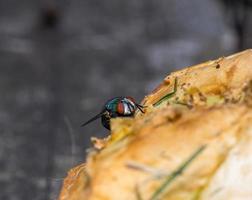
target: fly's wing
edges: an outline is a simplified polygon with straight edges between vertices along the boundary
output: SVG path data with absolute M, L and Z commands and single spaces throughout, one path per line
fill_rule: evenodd
M 81 125 L 82 128 L 84 126 L 99 118 L 101 118 L 104 113 L 105 112 L 102 112 L 98 114 L 86 122 Z

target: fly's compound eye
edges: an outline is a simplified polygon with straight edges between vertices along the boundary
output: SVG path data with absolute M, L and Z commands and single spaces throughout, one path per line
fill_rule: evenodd
M 122 115 L 124 114 L 124 103 L 120 102 L 119 102 L 117 106 L 117 112 Z

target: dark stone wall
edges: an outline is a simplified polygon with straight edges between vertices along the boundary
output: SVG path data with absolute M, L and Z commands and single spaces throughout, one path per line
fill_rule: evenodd
M 232 9 L 219 1 L 205 0 L 171 0 L 167 1 L 145 0 L 110 1 L 88 0 L 39 1 L 29 0 L 24 1 L 16 0 L 0 1 L 0 155 L 0 199 L 11 200 L 42 200 L 55 199 L 57 195 L 63 179 L 69 169 L 84 160 L 86 149 L 91 146 L 89 138 L 93 136 L 102 137 L 108 134 L 99 121 L 95 122 L 81 129 L 80 124 L 99 112 L 105 101 L 113 96 L 133 96 L 139 101 L 154 88 L 169 72 L 206 60 L 229 54 L 239 50 L 238 46 L 239 36 L 232 22 Z M 252 44 L 249 29 L 251 16 L 247 16 L 244 26 L 244 48 Z

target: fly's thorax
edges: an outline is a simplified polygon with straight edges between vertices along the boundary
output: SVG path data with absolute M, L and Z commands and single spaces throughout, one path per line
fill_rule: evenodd
M 106 103 L 104 107 L 106 108 L 104 109 L 111 113 L 115 113 L 117 112 L 117 108 L 118 104 L 119 103 L 121 99 L 120 97 L 115 97 L 117 98 L 114 98 L 110 100 Z

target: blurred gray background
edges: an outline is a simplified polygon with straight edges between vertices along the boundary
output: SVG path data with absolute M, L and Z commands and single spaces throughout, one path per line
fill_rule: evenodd
M 86 148 L 90 147 L 90 136 L 104 137 L 109 134 L 98 121 L 80 129 L 80 124 L 99 112 L 105 101 L 113 96 L 133 96 L 139 101 L 156 87 L 165 76 L 172 71 L 210 59 L 233 53 L 252 46 L 252 26 L 251 1 L 247 0 L 236 1 L 232 0 L 219 1 L 213 0 L 162 0 L 126 0 L 122 1 L 114 0 L 107 1 L 95 0 L 39 0 L 0 0 L 0 7 L 0 186 L 0 199 L 7 200 L 51 200 L 56 199 L 64 177 L 70 168 L 82 162 L 85 157 Z

